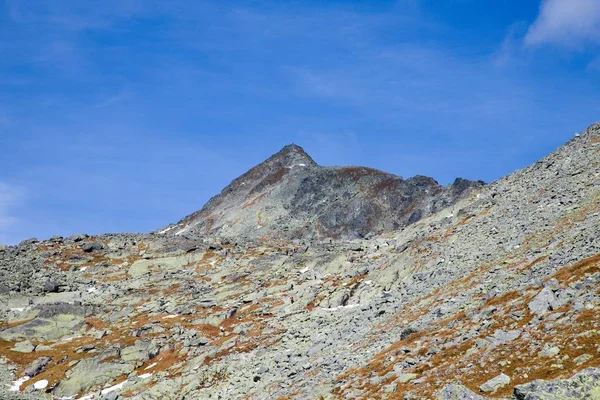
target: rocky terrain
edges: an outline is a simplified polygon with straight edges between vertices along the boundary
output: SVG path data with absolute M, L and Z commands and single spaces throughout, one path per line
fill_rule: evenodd
M 600 124 L 596 124 L 535 164 L 488 185 L 460 180 L 444 188 L 428 177 L 404 179 L 366 168 L 319 167 L 298 146 L 290 146 L 239 178 L 198 212 L 164 229 L 149 234 L 81 235 L 40 241 L 33 239 L 0 251 L 0 398 L 13 399 L 380 399 L 600 399 Z

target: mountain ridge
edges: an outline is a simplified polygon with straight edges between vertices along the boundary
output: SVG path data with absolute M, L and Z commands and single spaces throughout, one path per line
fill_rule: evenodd
M 210 233 L 219 235 L 252 237 L 263 236 L 263 230 L 266 234 L 280 237 L 297 238 L 309 236 L 338 239 L 348 237 L 363 237 L 369 234 L 387 232 L 398 229 L 457 201 L 471 191 L 484 185 L 483 181 L 470 181 L 459 178 L 452 184 L 445 187 L 441 186 L 432 178 L 419 175 L 406 179 L 374 168 L 355 166 L 319 166 L 299 145 L 291 144 L 284 148 L 231 182 L 221 193 L 211 198 L 203 208 L 162 230 L 163 233 L 194 235 Z M 302 225 L 307 221 L 313 221 L 312 225 Z M 347 212 L 354 208 L 355 212 Z M 269 214 L 266 218 L 262 213 Z

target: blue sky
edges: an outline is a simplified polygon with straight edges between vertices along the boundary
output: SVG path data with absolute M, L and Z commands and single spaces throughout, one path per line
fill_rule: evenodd
M 539 0 L 261 1 L 197 1 L 107 0 L 98 3 L 75 0 L 0 0 L 0 243 L 12 244 L 29 237 L 45 238 L 55 234 L 150 231 L 177 220 L 198 209 L 229 182 L 288 143 L 298 143 L 322 165 L 366 165 L 407 177 L 424 173 L 447 185 L 457 176 L 492 181 L 537 160 L 600 118 L 600 2 L 596 0 Z

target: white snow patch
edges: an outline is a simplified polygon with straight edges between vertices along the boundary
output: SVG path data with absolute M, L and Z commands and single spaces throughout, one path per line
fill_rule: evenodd
M 300 163 L 299 164 L 291 165 L 292 166 L 287 166 L 284 168 L 289 169 L 290 169 L 290 170 L 294 168 L 295 167 L 306 167 L 306 164 Z
M 169 227 L 161 231 L 159 231 L 159 234 L 164 234 L 177 227 L 177 225 L 171 227 Z
M 148 370 L 152 368 L 158 364 L 156 363 L 152 363 L 152 364 L 145 368 L 145 370 Z
M 41 380 L 34 383 L 34 388 L 37 390 L 41 390 L 45 389 L 48 385 L 49 382 L 46 380 Z
M 170 315 L 163 317 L 163 319 L 171 319 L 176 318 L 180 315 Z
M 146 373 L 146 374 L 139 375 L 139 378 L 142 379 L 147 379 L 153 376 L 154 375 L 150 373 Z
M 321 310 L 326 311 L 336 311 L 342 309 L 350 309 L 355 308 L 360 306 L 360 304 L 350 304 L 352 305 L 334 307 L 332 308 L 324 308 L 320 307 Z
M 298 271 L 301 273 L 302 274 L 303 274 L 309 271 L 309 268 L 307 267 L 305 268 L 304 268 Z
M 367 280 L 364 282 L 366 285 L 370 285 L 368 286 L 372 285 L 372 281 L 371 280 Z
M 127 382 L 128 381 L 123 381 L 123 382 L 103 390 L 101 392 L 102 395 L 105 395 L 115 391 L 120 390 L 124 387 Z
M 82 272 L 86 270 L 87 270 L 88 267 L 82 267 L 78 270 Z
M 9 310 L 18 312 L 22 312 L 26 309 L 24 308 L 12 308 Z
M 9 386 L 9 391 L 17 392 L 19 391 L 21 386 L 24 382 L 29 380 L 31 378 L 28 376 L 23 376 L 23 377 L 13 382 L 12 381 L 12 386 Z
M 97 288 L 93 287 L 89 288 L 87 290 L 88 293 L 92 293 L 97 291 Z

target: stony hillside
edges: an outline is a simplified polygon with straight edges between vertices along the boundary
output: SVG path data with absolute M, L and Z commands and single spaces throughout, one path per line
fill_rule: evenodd
M 360 238 L 369 234 L 389 232 L 400 229 L 446 207 L 467 196 L 472 188 L 481 187 L 484 183 L 458 179 L 450 186 L 444 188 L 431 178 L 420 176 L 406 179 L 370 168 L 358 167 L 320 167 L 300 146 L 290 145 L 235 180 L 218 195 L 211 199 L 200 211 L 165 229 L 164 233 L 197 238 L 207 235 L 232 238 L 237 241 L 241 238 L 254 239 L 264 236 L 272 238 Z
M 600 127 L 598 123 L 537 163 L 489 185 L 473 187 L 468 195 L 440 210 L 433 206 L 449 188 L 435 194 L 406 188 L 408 180 L 397 180 L 392 193 L 407 189 L 425 213 L 416 221 L 405 213 L 389 226 L 350 234 L 356 225 L 344 221 L 336 231 L 319 227 L 319 234 L 301 235 L 302 210 L 315 217 L 321 189 L 311 179 L 329 179 L 344 169 L 320 169 L 297 147 L 287 148 L 266 162 L 267 171 L 250 170 L 200 211 L 159 234 L 57 237 L 42 241 L 31 240 L 0 251 L 0 364 L 0 398 L 169 399 L 574 399 L 600 398 Z M 255 193 L 264 194 L 266 221 L 259 236 L 239 230 L 231 221 L 236 212 L 249 220 L 238 224 L 248 227 L 258 222 L 243 211 L 254 207 Z M 360 173 L 358 196 L 368 205 L 368 188 L 384 179 L 366 169 Z M 394 208 L 382 207 L 398 200 L 375 198 L 384 220 Z M 275 234 L 275 220 L 289 217 L 287 235 Z M 270 168 L 306 164 L 283 172 L 283 179 L 274 179 Z M 295 211 L 286 214 L 278 208 L 276 198 Z M 296 190 L 308 179 L 309 192 Z

